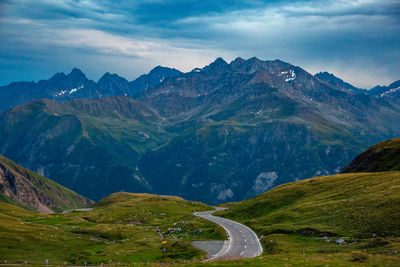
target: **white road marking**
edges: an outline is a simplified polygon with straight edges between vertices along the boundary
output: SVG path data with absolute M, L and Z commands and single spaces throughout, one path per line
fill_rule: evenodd
M 212 211 L 208 212 L 202 212 L 194 213 L 194 215 L 198 216 L 213 222 L 219 225 L 224 228 L 228 236 L 227 245 L 223 246 L 219 252 L 205 261 L 212 261 L 221 257 L 231 256 L 229 257 L 242 256 L 246 251 L 246 256 L 242 257 L 251 258 L 257 256 L 261 254 L 263 250 L 259 240 L 256 234 L 248 227 L 239 223 L 223 218 L 211 215 Z M 236 248 L 232 248 L 242 244 L 240 244 L 240 234 L 244 241 L 244 249 L 239 255 L 235 253 Z M 252 243 L 252 246 L 256 246 L 255 248 L 251 247 L 247 250 L 247 239 L 245 238 L 250 238 L 250 243 Z M 253 245 L 253 242 L 258 243 Z M 237 242 L 239 244 L 233 244 Z M 239 240 L 235 240 L 238 238 Z

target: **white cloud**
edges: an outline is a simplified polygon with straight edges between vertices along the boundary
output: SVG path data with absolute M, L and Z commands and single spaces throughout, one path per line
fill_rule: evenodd
M 394 0 L 338 0 L 301 2 L 297 1 L 284 1 L 262 7 L 217 13 L 212 13 L 180 19 L 176 18 L 168 22 L 168 26 L 161 27 L 151 23 L 138 23 L 137 19 L 140 14 L 135 14 L 135 8 L 128 10 L 114 8 L 117 4 L 110 2 L 105 6 L 103 1 L 43 0 L 34 1 L 18 0 L 9 5 L 6 17 L 1 18 L 0 36 L 4 40 L 0 45 L 0 53 L 7 50 L 7 58 L 14 55 L 20 58 L 25 57 L 35 60 L 54 62 L 59 66 L 65 61 L 78 67 L 87 66 L 95 77 L 101 74 L 97 62 L 111 62 L 105 66 L 119 73 L 139 73 L 157 65 L 165 65 L 186 71 L 203 66 L 220 56 L 229 61 L 237 56 L 246 57 L 256 56 L 262 59 L 280 59 L 300 66 L 312 71 L 326 70 L 339 75 L 356 86 L 366 87 L 400 78 L 398 67 L 400 49 L 398 42 L 400 34 L 398 17 L 389 14 L 393 9 Z M 90 65 L 88 59 L 95 62 Z
M 148 39 L 140 39 L 133 37 L 121 36 L 104 32 L 99 30 L 85 29 L 70 29 L 66 30 L 58 30 L 48 35 L 53 37 L 41 41 L 54 45 L 76 49 L 82 49 L 88 51 L 92 51 L 96 54 L 108 56 L 139 58 L 160 64 L 164 64 L 173 67 L 177 67 L 186 71 L 190 70 L 195 66 L 208 64 L 212 59 L 223 53 L 219 53 L 218 51 L 205 49 L 203 45 L 185 47 L 185 42 L 178 40 Z

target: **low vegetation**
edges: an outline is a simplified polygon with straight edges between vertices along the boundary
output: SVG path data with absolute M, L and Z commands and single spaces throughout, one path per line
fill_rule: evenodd
M 400 172 L 385 172 L 383 173 L 367 173 L 345 174 L 314 178 L 279 186 L 254 198 L 237 203 L 226 204 L 230 209 L 219 213 L 219 215 L 244 223 L 256 231 L 261 238 L 261 242 L 264 248 L 263 256 L 257 258 L 238 261 L 234 265 L 245 266 L 263 266 L 267 264 L 271 266 L 346 266 L 357 265 L 361 263 L 372 266 L 400 266 Z M 234 263 L 217 263 L 221 265 L 232 266 Z
M 16 263 L 43 264 L 48 260 L 49 264 L 61 265 L 65 263 L 69 265 L 83 265 L 116 264 L 121 263 L 125 265 L 148 262 L 173 262 L 177 263 L 205 257 L 205 253 L 192 247 L 189 243 L 193 240 L 224 239 L 225 235 L 224 230 L 211 223 L 194 216 L 193 211 L 211 210 L 209 206 L 196 202 L 191 202 L 177 197 L 161 196 L 145 194 L 116 193 L 105 198 L 98 203 L 92 212 L 74 212 L 67 214 L 57 214 L 47 215 L 31 212 L 10 204 L 0 203 L 0 262 Z M 164 245 L 167 249 L 163 254 Z M 160 242 L 167 241 L 165 245 Z

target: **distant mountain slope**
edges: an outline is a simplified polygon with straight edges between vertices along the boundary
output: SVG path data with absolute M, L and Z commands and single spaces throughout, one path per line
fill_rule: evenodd
M 373 88 L 369 91 L 369 94 L 378 98 L 383 98 L 396 100 L 400 100 L 400 80 L 394 82 L 388 86 L 377 86 Z
M 132 90 L 131 94 L 127 94 L 132 97 L 145 92 L 149 89 L 152 88 L 162 82 L 166 79 L 171 77 L 175 77 L 183 73 L 173 68 L 169 68 L 160 66 L 158 66 L 153 69 L 147 74 L 144 74 L 139 77 L 133 81 L 129 82 L 129 87 L 133 89 Z
M 108 194 L 119 191 L 153 192 L 150 185 L 139 175 L 136 169 L 136 164 L 141 153 L 163 142 L 169 136 L 157 128 L 157 124 L 160 120 L 159 116 L 143 104 L 128 97 L 115 97 L 96 99 L 80 99 L 64 102 L 59 102 L 43 99 L 14 108 L 6 112 L 0 113 L 0 151 L 8 157 L 29 168 L 41 174 L 52 178 L 57 182 L 85 196 L 96 200 Z
M 8 85 L 0 87 L 0 110 L 4 110 L 25 103 L 42 98 L 46 98 L 60 100 L 65 100 L 75 98 L 89 97 L 92 98 L 101 96 L 100 89 L 94 81 L 87 79 L 85 75 L 78 69 L 74 68 L 69 74 L 59 73 L 56 74 L 47 80 L 42 80 L 36 83 L 34 82 L 15 82 Z
M 150 87 L 154 86 L 166 78 L 176 76 L 182 73 L 177 70 L 159 66 L 151 70 L 148 74 L 142 75 L 137 79 L 131 82 L 115 74 L 105 73 L 97 83 L 86 78 L 85 74 L 80 70 L 75 68 L 68 74 L 58 73 L 47 80 L 42 80 L 38 82 L 14 82 L 5 86 L 0 86 L 0 110 L 4 110 L 42 98 L 46 98 L 59 101 L 83 98 L 97 98 L 113 96 L 129 96 L 133 97 L 146 91 Z
M 60 185 L 49 179 L 26 169 L 0 155 L 0 200 L 13 203 L 31 208 L 39 211 L 43 213 L 60 212 L 64 210 L 91 206 L 93 202 Z
M 332 85 L 338 88 L 342 88 L 344 90 L 348 90 L 352 92 L 359 93 L 363 92 L 364 94 L 366 91 L 367 90 L 360 89 L 350 84 L 345 82 L 341 79 L 330 73 L 326 72 L 320 72 L 314 75 L 314 76 L 319 79 L 323 81 L 327 82 Z
M 121 96 L 131 94 L 131 90 L 129 86 L 129 82 L 124 78 L 119 76 L 116 74 L 111 74 L 108 72 L 101 77 L 97 83 L 97 85 L 101 88 L 104 95 L 107 96 Z
M 384 141 L 377 144 L 371 147 L 364 152 L 357 156 L 353 161 L 343 168 L 342 173 L 370 172 L 396 171 L 400 171 L 400 138 L 395 138 L 395 139 Z
M 239 200 L 265 191 L 278 184 L 319 175 L 337 173 L 343 165 L 369 144 L 400 131 L 400 110 L 398 106 L 384 100 L 365 95 L 355 95 L 351 92 L 322 81 L 300 68 L 279 60 L 265 61 L 254 58 L 246 60 L 239 58 L 229 63 L 220 58 L 207 66 L 168 80 L 150 90 L 143 96 L 138 99 L 159 111 L 160 115 L 173 125 L 168 128 L 172 132 L 184 132 L 165 145 L 146 153 L 140 160 L 139 168 L 157 192 L 177 194 L 187 198 L 204 201 L 206 195 L 215 202 Z M 159 168 L 153 168 L 156 161 Z
M 165 67 L 157 66 L 151 70 L 148 74 L 144 74 L 139 77 L 133 81 L 129 82 L 125 79 L 115 74 L 105 73 L 100 79 L 97 84 L 101 89 L 103 96 L 125 96 L 136 97 L 151 88 L 162 82 L 166 79 L 172 77 L 176 77 L 182 73 L 178 70 Z

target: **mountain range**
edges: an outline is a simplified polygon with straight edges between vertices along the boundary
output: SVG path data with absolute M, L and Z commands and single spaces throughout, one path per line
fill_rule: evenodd
M 75 68 L 69 75 L 57 74 L 49 80 L 36 83 L 13 83 L 0 89 L 2 109 L 10 108 L 0 113 L 0 152 L 19 164 L 38 172 L 83 195 L 95 200 L 116 191 L 145 192 L 176 195 L 212 204 L 228 201 L 235 201 L 254 196 L 280 184 L 310 177 L 337 173 L 361 151 L 379 141 L 400 135 L 400 104 L 396 92 L 396 84 L 385 87 L 386 93 L 363 90 L 350 85 L 330 74 L 324 73 L 313 75 L 301 68 L 279 60 L 265 61 L 254 58 L 246 59 L 238 58 L 229 63 L 219 58 L 207 66 L 184 74 L 172 69 L 158 67 L 131 83 L 116 75 L 106 74 L 97 83 L 87 80 L 84 74 Z M 27 95 L 27 91 L 44 92 L 49 95 Z M 55 92 L 53 84 L 63 84 Z
M 74 68 L 69 74 L 61 73 L 57 73 L 47 80 L 41 80 L 38 82 L 13 82 L 6 86 L 0 86 L 0 110 L 5 110 L 15 106 L 42 98 L 46 98 L 60 101 L 81 98 L 97 98 L 122 95 L 133 97 L 144 92 L 149 88 L 154 86 L 159 83 L 164 79 L 182 74 L 181 72 L 175 69 L 158 66 L 148 73 L 141 76 L 135 80 L 130 82 L 116 74 L 105 73 L 96 84 L 93 80 L 89 80 L 81 70 Z
M 99 98 L 113 96 L 129 96 L 135 98 L 146 92 L 149 89 L 155 87 L 166 79 L 175 77 L 185 74 L 173 68 L 157 66 L 148 73 L 140 76 L 136 79 L 130 82 L 117 74 L 111 74 L 107 72 L 99 79 L 97 83 L 88 79 L 84 73 L 78 68 L 74 68 L 69 74 L 62 73 L 57 73 L 47 80 L 41 80 L 38 82 L 13 82 L 4 86 L 0 86 L 0 110 L 6 110 L 15 106 L 19 105 L 42 98 L 46 98 L 60 101 L 81 98 Z M 374 96 L 378 98 L 386 97 L 399 99 L 400 95 L 400 80 L 393 83 L 387 86 L 375 86 L 369 90 L 358 88 L 327 72 L 319 72 L 313 76 L 320 80 L 328 83 L 338 89 L 357 94 L 365 94 Z M 201 72 L 202 68 L 195 68 L 192 72 Z M 216 62 L 222 60 L 220 57 Z M 235 61 L 243 59 L 239 58 Z

